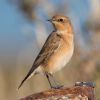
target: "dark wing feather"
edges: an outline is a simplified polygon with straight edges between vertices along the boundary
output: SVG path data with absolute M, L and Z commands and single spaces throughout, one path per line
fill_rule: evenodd
M 47 39 L 39 54 L 35 60 L 31 68 L 26 76 L 21 83 L 18 88 L 19 89 L 28 78 L 33 72 L 37 67 L 43 63 L 45 63 L 55 51 L 59 46 L 60 37 L 55 33 L 54 32 L 51 34 L 50 35 Z

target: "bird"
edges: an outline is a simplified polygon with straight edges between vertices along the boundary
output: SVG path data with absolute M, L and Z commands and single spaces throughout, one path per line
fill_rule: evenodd
M 47 78 L 51 88 L 58 88 L 62 87 L 62 85 L 58 85 L 57 79 L 56 81 L 53 75 L 53 73 L 54 73 L 61 70 L 70 60 L 73 54 L 74 48 L 74 37 L 72 24 L 70 18 L 68 16 L 60 15 L 54 15 L 51 19 L 47 20 L 53 25 L 53 30 L 49 36 L 48 37 L 39 53 L 34 62 L 31 68 L 26 76 L 22 81 L 18 88 L 19 89 L 23 84 L 26 80 L 33 76 L 37 73 L 39 73 L 43 72 Z

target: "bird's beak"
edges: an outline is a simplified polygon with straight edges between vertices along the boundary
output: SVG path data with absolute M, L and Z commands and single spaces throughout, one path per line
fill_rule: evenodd
M 50 19 L 46 21 L 52 22 L 52 19 Z

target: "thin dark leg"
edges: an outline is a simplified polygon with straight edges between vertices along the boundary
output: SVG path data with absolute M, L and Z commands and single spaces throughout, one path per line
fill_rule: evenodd
M 61 85 L 59 85 L 59 84 L 54 78 L 52 74 L 45 72 L 47 78 L 50 85 L 50 87 L 56 89 L 64 87 Z M 52 83 L 53 81 L 54 85 Z
M 56 85 L 59 84 L 55 79 L 52 74 L 49 74 L 53 81 Z
M 49 78 L 49 75 L 46 71 L 45 73 L 47 78 L 51 88 L 53 87 Z
M 62 85 L 60 85 L 58 81 L 56 81 L 52 74 L 49 73 L 49 74 L 53 81 L 56 87 L 53 88 L 60 88 L 64 86 Z

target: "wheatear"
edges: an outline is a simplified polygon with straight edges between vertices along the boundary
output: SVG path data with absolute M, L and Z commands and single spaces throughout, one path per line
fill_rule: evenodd
M 56 87 L 54 86 L 53 86 L 52 82 L 55 82 L 56 83 L 54 79 L 53 78 L 52 74 L 61 69 L 67 64 L 72 56 L 74 47 L 73 38 L 73 31 L 71 23 L 68 17 L 64 16 L 56 15 L 52 17 L 53 18 L 47 21 L 49 21 L 53 24 L 54 28 L 54 31 L 49 35 L 40 52 L 34 62 L 32 67 L 26 76 L 21 83 L 18 88 L 20 88 L 22 85 L 28 78 L 36 73 L 41 71 L 42 70 L 45 74 L 48 80 L 51 87 L 52 88 L 56 88 L 60 87 L 57 85 Z M 52 77 L 52 81 L 51 83 L 51 79 Z

